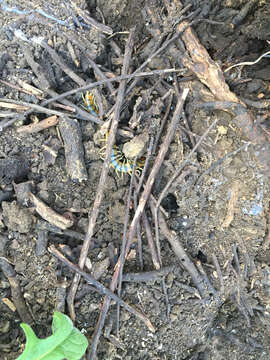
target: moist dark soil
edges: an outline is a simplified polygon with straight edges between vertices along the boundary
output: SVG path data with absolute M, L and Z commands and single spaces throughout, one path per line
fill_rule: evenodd
M 217 118 L 218 122 L 191 158 L 180 181 L 174 184 L 162 204 L 168 215 L 168 225 L 178 236 L 187 253 L 195 264 L 199 261 L 213 286 L 212 297 L 202 298 L 165 238 L 160 234 L 162 266 L 175 266 L 165 277 L 169 306 L 165 299 L 161 280 L 145 282 L 123 282 L 122 298 L 145 314 L 156 328 L 154 334 L 139 320 L 125 310 L 121 310 L 119 335 L 116 331 L 116 303 L 111 305 L 97 349 L 96 359 L 166 359 L 207 360 L 214 359 L 249 360 L 270 358 L 270 242 L 268 237 L 269 217 L 269 178 L 262 172 L 255 159 L 255 149 L 231 122 L 231 115 L 223 111 L 207 112 L 193 108 L 195 102 L 207 101 L 210 91 L 196 79 L 196 74 L 184 73 L 143 78 L 126 98 L 126 105 L 121 114 L 117 139 L 119 150 L 128 139 L 125 134 L 135 136 L 149 132 L 156 136 L 167 109 L 169 96 L 163 96 L 178 83 L 180 93 L 186 86 L 190 89 L 175 136 L 151 192 L 157 198 L 178 167 L 188 155 L 199 138 Z M 77 2 L 77 6 L 99 22 L 113 28 L 112 36 L 88 24 L 69 2 L 37 0 L 33 3 L 8 1 L 0 3 L 0 66 L 1 78 L 0 97 L 39 105 L 41 100 L 34 95 L 17 90 L 24 82 L 44 91 L 24 56 L 26 46 L 45 75 L 51 89 L 60 94 L 78 86 L 42 47 L 32 40 L 41 36 L 85 83 L 101 80 L 87 61 L 87 52 L 108 78 L 121 75 L 125 45 L 129 31 L 136 25 L 136 36 L 130 71 L 135 71 L 151 53 L 154 46 L 152 39 L 159 31 L 165 38 L 174 34 L 174 29 L 184 16 L 191 19 L 208 19 L 192 26 L 201 43 L 223 70 L 236 63 L 253 62 L 270 49 L 270 6 L 268 0 L 243 0 L 181 1 L 138 1 L 121 0 Z M 33 328 L 38 336 L 43 338 L 51 334 L 52 313 L 59 307 L 59 292 L 64 289 L 68 292 L 74 273 L 45 249 L 40 250 L 39 244 L 44 233 L 48 238 L 47 246 L 54 245 L 77 265 L 103 164 L 100 151 L 103 145 L 95 139 L 101 125 L 78 118 L 88 179 L 75 182 L 67 171 L 64 144 L 57 125 L 36 133 L 20 133 L 20 127 L 48 118 L 48 114 L 36 112 L 8 126 L 3 126 L 19 109 L 8 109 L 1 106 L 0 131 L 0 255 L 13 266 L 25 301 L 33 320 Z M 116 259 L 120 252 L 130 178 L 129 174 L 118 174 L 112 167 L 108 176 L 93 239 L 84 269 L 109 288 Z M 259 103 L 270 99 L 270 59 L 266 56 L 256 63 L 234 68 L 225 74 L 228 85 L 239 98 Z M 23 350 L 25 339 L 20 324 L 23 320 L 12 306 L 13 299 L 9 279 L 0 271 L 0 359 L 16 359 Z M 104 298 L 81 279 L 75 300 L 76 326 L 87 336 L 90 346 Z M 16 190 L 16 185 L 30 181 L 33 193 L 53 210 L 72 219 L 75 236 L 51 228 L 43 229 L 45 222 L 29 202 L 21 201 Z M 124 274 L 154 270 L 145 232 L 142 226 L 143 270 L 140 265 L 136 240 L 124 266 Z M 180 60 L 171 59 L 166 50 L 149 63 L 145 71 L 169 68 L 182 68 Z M 118 83 L 112 83 L 116 91 L 113 96 L 104 85 L 99 89 L 104 108 L 104 121 L 109 119 L 109 111 L 115 103 Z M 254 106 L 249 108 L 265 132 L 270 134 L 269 108 Z M 81 92 L 67 98 L 78 106 L 83 107 Z M 86 52 L 69 41 L 66 35 L 77 37 Z M 178 95 L 175 91 L 167 122 L 171 120 Z M 220 266 L 222 282 L 213 259 L 214 254 Z M 153 225 L 152 213 L 147 209 L 148 222 Z M 188 121 L 191 133 L 182 131 Z M 157 151 L 168 129 L 166 124 Z M 150 157 L 150 167 L 155 160 L 157 152 Z M 153 9 L 154 18 L 144 9 Z M 68 313 L 67 307 L 62 305 L 61 311 Z M 67 110 L 48 105 L 49 109 Z M 13 89 L 7 83 L 18 86 Z

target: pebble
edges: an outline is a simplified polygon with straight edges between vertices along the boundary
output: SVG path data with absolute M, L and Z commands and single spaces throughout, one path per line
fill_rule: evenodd
M 17 231 L 20 233 L 29 233 L 31 230 L 33 223 L 33 217 L 28 209 L 21 208 L 16 202 L 17 201 L 14 201 L 10 203 L 6 202 L 2 202 L 2 205 L 4 222 L 9 229 L 13 231 Z
M 123 152 L 126 157 L 127 158 L 132 160 L 133 159 L 137 156 L 139 158 L 145 153 L 147 144 L 149 140 L 149 138 L 148 134 L 142 134 L 135 137 L 130 141 L 124 144 L 123 148 Z
M 107 273 L 107 270 L 110 264 L 110 261 L 108 257 L 105 258 L 105 259 L 95 263 L 93 267 L 92 274 L 95 280 L 99 280 L 106 271 Z

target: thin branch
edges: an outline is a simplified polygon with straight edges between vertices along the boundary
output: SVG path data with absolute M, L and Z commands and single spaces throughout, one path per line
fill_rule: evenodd
M 117 96 L 115 109 L 109 135 L 108 143 L 107 143 L 105 160 L 100 179 L 91 217 L 89 220 L 89 224 L 87 233 L 83 248 L 86 253 L 81 252 L 80 263 L 78 264 L 84 264 L 91 239 L 94 233 L 94 228 L 98 213 L 100 204 L 103 196 L 105 180 L 110 166 L 112 148 L 114 143 L 122 105 L 126 88 L 127 81 L 123 80 L 120 84 Z M 96 326 L 93 338 L 91 350 L 88 355 L 88 360 L 94 360 L 99 339 L 104 323 L 106 314 L 110 304 L 110 298 L 105 297 L 102 310 L 101 311 L 98 322 Z M 132 28 L 125 48 L 125 50 L 122 73 L 124 75 L 128 73 L 134 42 L 135 28 Z M 117 277 L 113 277 L 110 288 L 113 292 L 117 285 L 118 275 Z
M 149 319 L 148 319 L 141 313 L 133 307 L 132 307 L 125 302 L 110 290 L 108 289 L 103 285 L 85 272 L 71 262 L 58 250 L 56 248 L 53 244 L 48 249 L 50 253 L 51 253 L 58 259 L 78 274 L 86 279 L 86 281 L 95 287 L 97 291 L 103 295 L 104 295 L 108 296 L 134 315 L 140 318 L 147 326 L 150 330 L 154 332 L 155 330 Z

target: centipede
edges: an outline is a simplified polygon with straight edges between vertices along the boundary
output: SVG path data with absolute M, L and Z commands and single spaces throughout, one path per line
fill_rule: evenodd
M 126 158 L 122 151 L 120 149 L 118 145 L 114 145 L 112 150 L 111 157 L 111 161 L 110 166 L 116 171 L 117 175 L 122 174 L 120 175 L 126 174 L 131 175 L 133 171 L 135 165 L 135 174 L 140 175 L 145 164 L 145 160 L 143 157 L 137 160 L 136 162 L 132 160 Z M 88 91 L 82 97 L 84 102 L 84 106 L 88 111 L 92 115 L 98 115 L 98 107 L 96 103 L 94 95 Z M 104 153 L 106 149 L 106 144 L 100 151 L 101 157 L 104 158 Z M 108 134 L 107 133 L 104 140 L 107 144 Z
M 96 103 L 94 95 L 89 91 L 88 91 L 84 94 L 86 95 L 82 94 L 82 98 L 84 102 L 84 106 L 88 111 L 91 115 L 96 116 L 98 115 L 98 107 Z

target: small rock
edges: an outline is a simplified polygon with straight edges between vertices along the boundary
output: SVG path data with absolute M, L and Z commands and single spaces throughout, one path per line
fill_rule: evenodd
M 124 322 L 129 320 L 130 318 L 130 313 L 126 311 L 121 311 L 120 320 L 121 321 L 123 321 Z
M 146 147 L 149 140 L 149 138 L 148 134 L 142 134 L 135 137 L 130 141 L 124 144 L 123 148 L 123 152 L 126 157 L 127 158 L 132 160 L 133 159 L 137 156 L 139 158 L 145 153 Z
M 101 277 L 107 270 L 110 264 L 110 261 L 108 257 L 105 258 L 105 259 L 95 263 L 93 267 L 92 276 L 93 276 L 95 280 L 99 280 Z
M 174 276 L 173 272 L 169 273 L 167 276 L 166 283 L 169 288 L 171 288 L 172 284 L 173 284 Z
M 171 313 L 177 315 L 179 315 L 181 312 L 181 306 L 180 305 L 176 305 L 172 307 Z
M 177 315 L 176 315 L 172 313 L 170 315 L 170 320 L 173 322 L 177 320 Z
M 20 233 L 29 233 L 32 227 L 33 221 L 33 217 L 29 211 L 28 209 L 22 208 L 18 205 L 16 201 L 14 201 L 10 203 L 6 202 L 2 202 L 3 216 L 5 224 L 9 229 L 10 230 L 14 231 L 18 231 Z
M 222 125 L 221 125 L 217 127 L 217 130 L 220 135 L 227 135 L 228 129 L 228 128 Z

